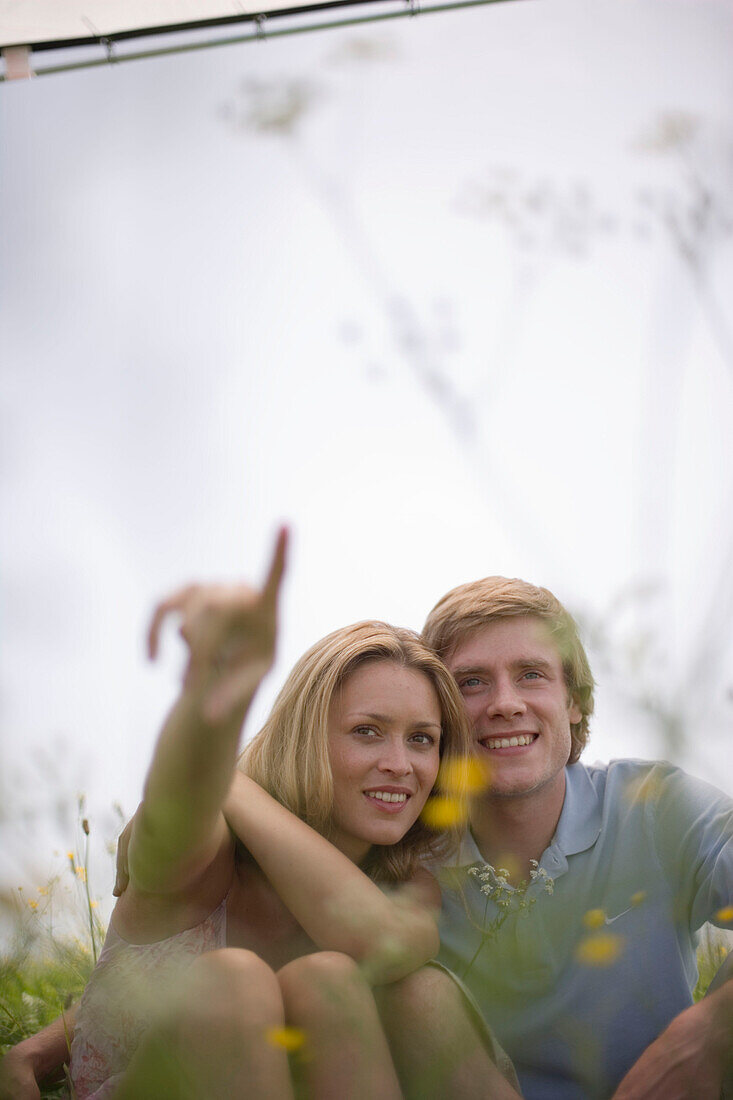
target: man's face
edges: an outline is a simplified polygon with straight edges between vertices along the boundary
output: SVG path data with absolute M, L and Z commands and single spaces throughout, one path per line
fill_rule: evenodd
M 491 778 L 490 797 L 520 796 L 555 788 L 561 795 L 564 790 L 564 769 L 571 751 L 570 725 L 580 721 L 582 715 L 577 705 L 569 700 L 560 657 L 541 620 L 531 614 L 498 620 L 476 630 L 457 645 L 446 661 L 460 688 L 473 730 L 477 755 L 488 762 Z

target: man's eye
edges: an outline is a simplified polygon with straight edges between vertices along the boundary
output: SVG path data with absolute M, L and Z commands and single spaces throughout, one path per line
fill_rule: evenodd
M 471 688 L 479 686 L 481 682 L 478 677 L 468 677 L 461 681 L 460 686 L 462 688 Z
M 535 679 L 539 679 L 542 674 L 535 670 L 527 670 L 524 674 L 524 678 Z

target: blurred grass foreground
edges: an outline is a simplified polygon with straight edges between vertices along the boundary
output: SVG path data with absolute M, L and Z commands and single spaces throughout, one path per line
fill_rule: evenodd
M 92 895 L 89 880 L 89 823 L 83 815 L 84 803 L 80 798 L 79 807 L 82 841 L 77 852 L 69 850 L 65 857 L 65 884 L 58 875 L 31 897 L 27 889 L 19 886 L 11 897 L 3 896 L 4 907 L 11 910 L 13 929 L 9 947 L 0 958 L 0 1058 L 12 1046 L 52 1022 L 80 996 L 96 962 L 106 931 L 98 914 L 98 904 Z M 696 1001 L 701 998 L 730 950 L 730 940 L 714 927 L 706 925 L 702 931 L 697 957 L 699 977 L 694 996 Z M 73 1097 L 71 1084 L 67 1081 L 41 1090 L 41 1096 L 50 1099 Z M 72 880 L 74 885 L 71 894 L 61 888 Z

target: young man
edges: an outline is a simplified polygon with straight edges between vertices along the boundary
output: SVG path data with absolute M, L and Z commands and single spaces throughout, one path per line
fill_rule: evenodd
M 520 581 L 494 577 L 459 587 L 446 595 L 430 613 L 422 636 L 447 662 L 461 689 L 474 730 L 476 755 L 486 764 L 487 787 L 476 799 L 471 824 L 455 866 L 442 872 L 444 891 L 441 960 L 464 980 L 514 1063 L 526 1100 L 587 1100 L 601 1097 L 718 1100 L 726 1074 L 733 1070 L 733 981 L 720 982 L 720 988 L 693 1007 L 691 991 L 696 981 L 695 933 L 705 921 L 733 928 L 733 800 L 665 763 L 622 760 L 591 768 L 579 763 L 593 707 L 593 678 L 573 619 L 550 592 Z

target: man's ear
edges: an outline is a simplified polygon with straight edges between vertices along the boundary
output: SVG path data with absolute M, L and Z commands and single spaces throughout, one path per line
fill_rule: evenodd
M 582 719 L 582 712 L 580 707 L 576 700 L 571 696 L 568 703 L 568 712 L 570 725 L 574 725 L 580 723 Z

